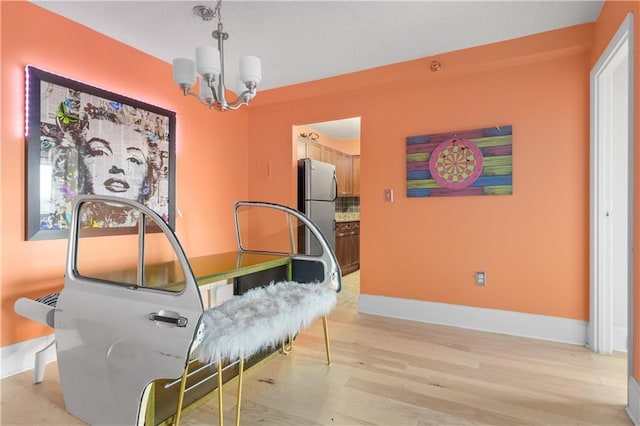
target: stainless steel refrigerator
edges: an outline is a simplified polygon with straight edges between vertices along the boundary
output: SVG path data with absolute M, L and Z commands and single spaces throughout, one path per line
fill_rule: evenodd
M 335 201 L 338 193 L 335 166 L 330 164 L 306 158 L 298 161 L 298 209 L 314 222 L 320 229 L 332 248 L 335 250 Z M 300 244 L 299 251 L 308 254 L 316 254 L 321 253 L 321 248 L 317 240 L 311 234 L 309 230 L 305 230 L 304 234 L 300 236 Z

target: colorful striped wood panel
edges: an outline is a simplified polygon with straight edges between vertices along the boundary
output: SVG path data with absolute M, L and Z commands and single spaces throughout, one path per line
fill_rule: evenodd
M 406 138 L 407 190 L 407 197 L 482 195 L 509 195 L 513 193 L 512 150 L 512 125 L 505 125 L 487 128 L 427 135 L 410 136 Z M 482 168 L 478 174 L 477 168 L 473 173 L 468 172 L 476 167 Z

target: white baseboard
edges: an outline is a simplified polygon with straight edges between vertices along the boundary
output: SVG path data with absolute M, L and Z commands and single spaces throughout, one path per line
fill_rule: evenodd
M 614 324 L 612 328 L 612 344 L 614 352 L 615 351 L 627 353 L 628 349 L 628 330 L 626 324 L 623 326 L 616 325 Z
M 581 345 L 586 345 L 588 323 L 585 321 L 541 315 L 441 303 L 362 294 L 359 297 L 359 312 L 364 313 L 422 322 L 453 326 L 463 328 L 539 339 Z
M 52 333 L 51 335 L 41 337 L 0 348 L 0 360 L 1 378 L 8 377 L 25 371 L 34 369 L 35 354 L 44 348 L 55 339 Z M 45 352 L 45 362 L 48 363 L 56 360 L 56 353 L 55 348 L 51 347 Z
M 640 426 L 640 385 L 633 376 L 628 376 L 628 404 L 626 408 L 627 413 L 631 419 L 635 426 Z

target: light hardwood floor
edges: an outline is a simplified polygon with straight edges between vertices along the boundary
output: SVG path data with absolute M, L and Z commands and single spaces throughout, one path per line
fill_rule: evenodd
M 597 355 L 582 347 L 360 314 L 356 311 L 359 279 L 357 273 L 347 277 L 338 305 L 329 318 L 333 364 L 326 366 L 321 322 L 317 321 L 296 339 L 291 355 L 277 355 L 246 372 L 241 419 L 243 425 L 519 425 L 633 425 L 624 412 L 626 396 L 626 358 L 622 353 L 611 356 Z M 2 425 L 76 425 L 82 423 L 65 412 L 55 364 L 49 364 L 44 383 L 31 385 L 31 371 L 1 381 L 2 412 L 0 418 Z M 214 399 L 183 417 L 182 425 L 217 424 L 217 405 Z M 224 386 L 226 424 L 234 423 L 236 381 Z

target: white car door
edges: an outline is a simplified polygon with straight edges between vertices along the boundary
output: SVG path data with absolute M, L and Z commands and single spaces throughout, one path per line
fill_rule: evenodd
M 55 317 L 58 367 L 66 407 L 71 414 L 92 425 L 134 425 L 137 421 L 143 393 L 148 384 L 158 379 L 180 377 L 186 365 L 203 309 L 200 293 L 185 255 L 176 237 L 160 216 L 139 203 L 114 197 L 96 196 L 80 196 L 74 204 L 64 287 L 57 302 Z M 137 235 L 113 235 L 113 231 L 122 233 L 122 223 L 137 222 Z M 113 229 L 95 228 L 97 216 L 121 224 Z M 99 235 L 106 233 L 111 235 L 94 238 L 78 238 L 87 234 Z

